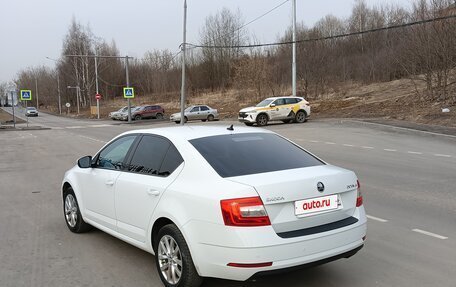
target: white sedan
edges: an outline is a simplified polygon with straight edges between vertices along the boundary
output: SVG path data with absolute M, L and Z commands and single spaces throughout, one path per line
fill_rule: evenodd
M 228 128 L 217 126 L 205 127 L 185 126 L 181 127 L 137 130 L 121 134 L 109 142 L 94 156 L 87 156 L 78 160 L 78 165 L 66 172 L 62 185 L 63 209 L 68 228 L 75 233 L 87 231 L 93 226 L 155 255 L 156 266 L 160 277 L 165 286 L 199 286 L 205 276 L 242 281 L 272 271 L 299 266 L 309 266 L 351 256 L 363 247 L 366 233 L 366 217 L 356 175 L 351 171 L 330 165 L 280 135 L 266 130 L 243 127 Z

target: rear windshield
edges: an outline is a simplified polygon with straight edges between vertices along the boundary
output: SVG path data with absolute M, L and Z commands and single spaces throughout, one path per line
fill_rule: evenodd
M 321 165 L 325 164 L 297 146 L 275 134 L 259 133 L 245 133 L 247 134 L 225 135 L 213 136 L 191 140 L 190 142 L 215 170 L 221 177 L 230 177 L 262 173 Z

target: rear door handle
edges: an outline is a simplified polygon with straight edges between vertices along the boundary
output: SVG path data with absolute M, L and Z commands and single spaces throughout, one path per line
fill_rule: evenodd
M 107 180 L 106 179 L 105 184 L 110 186 L 114 185 L 114 180 Z
M 158 190 L 150 189 L 147 191 L 148 195 L 154 196 L 158 196 L 160 193 Z

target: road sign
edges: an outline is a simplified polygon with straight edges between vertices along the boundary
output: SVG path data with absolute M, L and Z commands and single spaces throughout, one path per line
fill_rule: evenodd
M 32 91 L 30 90 L 22 90 L 21 89 L 20 94 L 21 101 L 31 101 L 32 99 Z
M 70 108 L 71 104 L 67 102 L 65 105 L 67 108 Z
M 95 97 L 96 100 L 100 100 L 102 96 L 101 94 L 96 94 Z
M 130 87 L 124 87 L 123 90 L 124 94 L 124 98 L 134 98 L 134 88 Z

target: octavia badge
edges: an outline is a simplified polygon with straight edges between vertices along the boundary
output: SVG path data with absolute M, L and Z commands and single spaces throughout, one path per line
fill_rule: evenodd
M 318 182 L 317 185 L 317 189 L 319 192 L 323 192 L 325 188 L 324 184 L 322 182 Z

